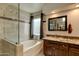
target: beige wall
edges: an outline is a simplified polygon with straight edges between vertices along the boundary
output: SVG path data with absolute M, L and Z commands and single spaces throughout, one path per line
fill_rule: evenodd
M 79 36 L 79 8 L 77 9 L 76 9 L 69 11 L 65 11 L 58 13 L 50 15 L 47 15 L 46 20 L 46 34 L 54 34 L 58 35 L 56 34 L 61 35 L 66 35 Z M 69 33 L 66 31 L 48 31 L 48 18 L 56 17 L 60 16 L 64 16 L 62 15 L 67 15 L 67 24 L 68 22 L 67 26 L 70 22 L 72 26 L 72 28 L 73 30 L 71 34 L 67 34 Z

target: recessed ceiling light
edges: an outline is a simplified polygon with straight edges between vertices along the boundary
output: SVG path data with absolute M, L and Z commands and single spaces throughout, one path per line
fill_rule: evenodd
M 78 5 L 75 6 L 78 7 L 79 7 L 79 3 Z

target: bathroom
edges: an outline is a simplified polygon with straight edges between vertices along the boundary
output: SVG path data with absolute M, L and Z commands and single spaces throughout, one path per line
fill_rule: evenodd
M 78 55 L 79 57 L 78 43 L 79 45 L 79 26 L 78 28 L 79 20 L 78 21 L 79 13 L 79 4 L 75 3 L 3 3 L 1 4 L 0 2 L 0 55 L 3 56 L 64 56 L 62 55 L 67 56 L 69 56 L 74 55 L 74 56 Z M 56 49 L 61 48 L 58 50 Z M 54 53 L 53 51 L 54 49 Z M 65 20 L 62 20 L 63 19 Z M 74 52 L 75 51 L 77 52 Z

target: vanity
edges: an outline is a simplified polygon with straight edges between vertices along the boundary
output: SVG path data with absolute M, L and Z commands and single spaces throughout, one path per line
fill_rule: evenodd
M 47 37 L 43 38 L 43 43 L 44 41 L 43 47 L 44 55 L 49 56 L 79 56 L 79 35 L 78 37 L 74 36 L 71 36 L 71 35 L 73 28 L 71 23 L 66 23 L 69 22 L 67 20 L 67 18 L 68 20 L 67 15 L 63 15 L 65 16 L 62 16 L 51 18 L 48 19 L 48 31 L 52 31 L 53 35 L 51 34 L 46 34 L 46 36 Z M 67 36 L 62 33 L 63 34 L 57 33 L 59 32 L 63 32 L 68 33 Z
M 43 47 L 44 55 L 47 56 L 79 56 L 79 38 L 77 37 L 64 36 L 58 35 L 55 37 L 51 35 L 50 36 L 50 37 L 43 38 L 44 43 Z M 74 38 L 75 38 L 75 39 L 74 40 Z

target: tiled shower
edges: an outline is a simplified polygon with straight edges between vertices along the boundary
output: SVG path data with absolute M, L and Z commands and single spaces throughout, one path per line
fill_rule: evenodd
M 9 3 L 4 3 L 0 4 L 0 55 L 10 55 L 8 56 L 13 55 L 17 55 L 18 53 L 21 54 L 17 51 L 20 51 L 18 50 L 19 46 L 18 45 L 22 42 L 29 39 L 29 27 L 30 23 L 29 25 L 30 14 L 29 13 L 24 11 L 25 10 L 21 10 L 21 5 L 17 3 L 11 4 L 12 3 L 7 4 Z

